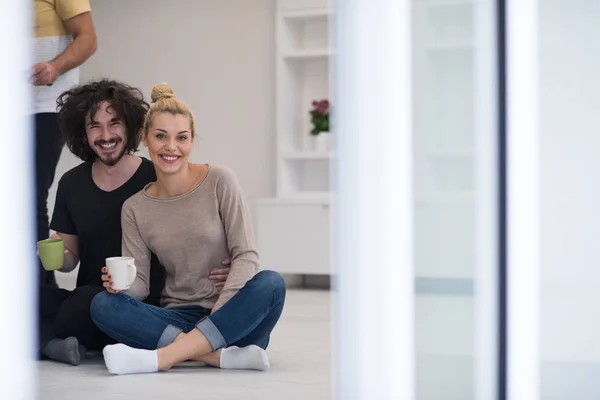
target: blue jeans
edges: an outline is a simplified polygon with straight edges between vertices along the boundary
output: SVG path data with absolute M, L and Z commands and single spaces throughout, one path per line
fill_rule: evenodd
M 284 279 L 277 273 L 272 271 L 261 271 L 256 275 L 224 305 L 211 315 L 210 310 L 199 306 L 189 306 L 173 308 L 161 308 L 143 303 L 121 293 L 117 294 L 102 292 L 95 296 L 91 305 L 91 316 L 97 327 L 110 337 L 120 342 L 135 348 L 154 349 L 169 345 L 182 332 L 187 333 L 196 328 L 202 332 L 211 345 L 213 351 L 232 345 L 243 347 L 253 344 L 266 349 L 269 342 L 270 335 L 280 316 L 284 305 L 286 291 Z

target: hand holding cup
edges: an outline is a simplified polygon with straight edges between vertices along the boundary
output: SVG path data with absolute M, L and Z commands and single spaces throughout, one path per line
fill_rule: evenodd
M 126 290 L 132 285 L 137 275 L 137 270 L 132 257 L 112 257 L 106 259 L 106 265 L 102 269 L 102 277 L 103 285 L 109 293 L 117 293 L 121 291 Z
M 70 252 L 65 248 L 63 239 L 55 233 L 48 238 L 37 242 L 37 253 L 45 270 L 51 271 L 60 270 L 64 264 L 64 256 Z

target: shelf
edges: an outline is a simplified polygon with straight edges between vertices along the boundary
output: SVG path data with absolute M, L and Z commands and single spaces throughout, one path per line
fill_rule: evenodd
M 314 59 L 318 59 L 322 58 L 325 59 L 329 57 L 332 53 L 330 49 L 306 49 L 302 50 L 296 50 L 282 55 L 283 59 L 295 60 Z
M 292 152 L 284 154 L 284 158 L 290 160 L 327 160 L 333 157 L 333 153 L 329 152 Z
M 280 14 L 283 19 L 290 20 L 307 20 L 329 18 L 332 14 L 332 10 L 326 8 L 324 9 L 314 9 L 295 11 L 287 11 Z

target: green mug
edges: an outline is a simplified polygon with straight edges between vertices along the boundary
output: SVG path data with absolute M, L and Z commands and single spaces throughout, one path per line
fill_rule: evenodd
M 64 259 L 64 241 L 61 239 L 53 239 L 49 238 L 49 239 L 42 240 L 37 243 L 39 254 L 40 259 L 45 270 L 52 271 L 61 269 L 63 267 Z

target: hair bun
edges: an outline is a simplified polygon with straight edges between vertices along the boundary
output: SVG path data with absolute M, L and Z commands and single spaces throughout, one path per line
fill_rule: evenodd
M 175 96 L 173 91 L 169 86 L 168 84 L 164 83 L 157 85 L 153 87 L 151 94 L 151 99 L 153 104 L 154 103 L 161 99 L 165 99 L 174 98 Z

